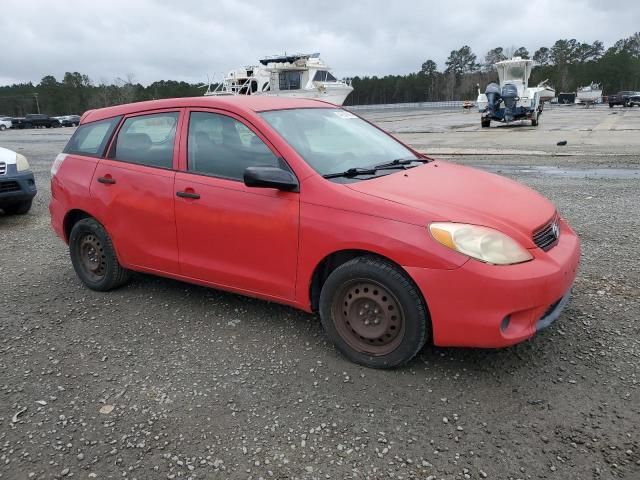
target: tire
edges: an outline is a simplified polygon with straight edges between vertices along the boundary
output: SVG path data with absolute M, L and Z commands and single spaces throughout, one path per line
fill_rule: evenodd
M 322 324 L 328 336 L 339 351 L 351 361 L 371 368 L 393 368 L 409 362 L 421 349 L 429 337 L 430 321 L 426 306 L 418 289 L 405 272 L 395 265 L 385 260 L 374 257 L 362 256 L 348 261 L 334 270 L 323 285 L 320 296 L 320 315 Z
M 88 288 L 98 291 L 108 291 L 123 285 L 129 280 L 130 272 L 119 264 L 111 239 L 102 225 L 93 218 L 86 218 L 79 221 L 73 226 L 69 238 L 69 248 L 71 260 L 75 271 L 79 278 Z
M 481 128 L 489 128 L 490 126 L 491 121 L 489 120 L 485 120 L 481 119 Z
M 11 215 L 23 215 L 29 212 L 32 206 L 32 199 L 31 199 L 17 203 L 10 204 L 0 208 L 2 208 L 6 214 Z
M 609 108 L 613 108 L 614 104 L 610 103 L 609 104 Z
M 72 122 L 71 125 L 73 127 L 77 127 L 78 125 L 78 123 L 74 122 Z
M 2 131 L 6 130 L 6 126 L 3 124 L 1 125 L 0 126 L 0 131 Z
M 26 129 L 30 129 L 32 128 L 32 124 L 30 123 L 26 123 L 25 125 L 24 123 L 24 128 Z
M 539 125 L 540 119 L 540 112 L 535 112 L 533 117 L 531 119 L 531 125 L 535 127 L 536 127 Z

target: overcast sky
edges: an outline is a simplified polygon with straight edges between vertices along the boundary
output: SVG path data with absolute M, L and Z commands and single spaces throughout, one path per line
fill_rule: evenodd
M 532 53 L 541 46 L 551 46 L 558 38 L 574 38 L 584 42 L 603 41 L 606 47 L 640 29 L 640 1 L 568 0 L 532 0 L 519 2 L 455 1 L 347 0 L 343 1 L 213 0 L 126 0 L 94 1 L 0 0 L 0 85 L 31 81 L 35 83 L 49 73 L 60 80 L 65 71 L 78 71 L 88 75 L 95 83 L 133 75 L 136 81 L 147 84 L 155 80 L 170 79 L 200 82 L 233 68 L 255 63 L 261 57 L 286 52 L 319 52 L 337 76 L 403 74 L 418 71 L 424 59 L 433 59 L 441 70 L 450 51 L 468 43 L 480 61 L 488 50 L 496 46 L 513 47 L 525 46 Z M 499 10 L 508 4 L 512 14 Z

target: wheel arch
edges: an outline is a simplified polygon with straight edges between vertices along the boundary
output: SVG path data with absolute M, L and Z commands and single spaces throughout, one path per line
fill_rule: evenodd
M 316 265 L 311 276 L 308 289 L 309 303 L 312 312 L 317 312 L 319 308 L 320 293 L 325 282 L 331 273 L 341 265 L 355 258 L 360 257 L 367 256 L 381 259 L 395 266 L 406 275 L 409 281 L 413 283 L 425 306 L 428 315 L 430 318 L 428 304 L 422 292 L 411 276 L 402 266 L 392 259 L 382 254 L 370 250 L 360 249 L 342 249 L 331 253 L 327 255 Z
M 72 209 L 66 213 L 63 222 L 63 231 L 66 243 L 67 242 L 68 244 L 71 231 L 74 225 L 79 221 L 86 218 L 93 218 L 98 222 L 102 224 L 102 222 L 93 215 L 84 210 L 80 209 Z

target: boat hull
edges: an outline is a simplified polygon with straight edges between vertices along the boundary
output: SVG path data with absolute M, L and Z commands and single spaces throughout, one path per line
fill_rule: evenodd
M 260 95 L 266 95 L 293 98 L 302 98 L 322 100 L 339 106 L 343 104 L 349 94 L 353 91 L 353 87 L 345 87 L 343 88 L 328 89 L 323 91 L 317 90 L 310 90 L 284 91 L 260 93 Z

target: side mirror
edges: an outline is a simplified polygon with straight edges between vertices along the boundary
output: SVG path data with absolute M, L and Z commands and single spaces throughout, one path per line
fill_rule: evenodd
M 299 184 L 296 177 L 290 171 L 275 167 L 248 167 L 244 172 L 244 182 L 247 187 L 269 188 L 273 188 L 284 191 L 299 191 Z

